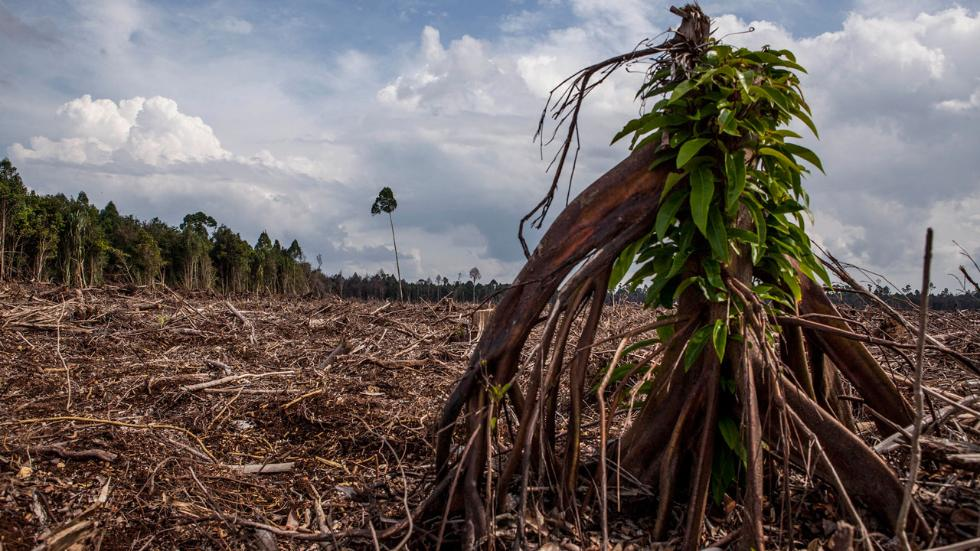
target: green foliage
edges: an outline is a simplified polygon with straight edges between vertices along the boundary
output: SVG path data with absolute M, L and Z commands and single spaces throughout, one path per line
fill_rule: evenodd
M 6 158 L 0 161 L 0 279 L 11 277 L 43 281 L 50 280 L 73 286 L 93 285 L 108 281 L 150 285 L 164 283 L 198 289 L 208 289 L 217 285 L 221 290 L 234 292 L 256 290 L 305 294 L 309 289 L 314 272 L 305 261 L 300 244 L 294 240 L 288 249 L 276 246 L 264 231 L 255 250 L 236 233 L 225 226 L 218 227 L 215 219 L 203 212 L 188 214 L 179 226 L 174 227 L 157 219 L 142 221 L 130 215 L 122 215 L 111 200 L 100 210 L 92 205 L 84 191 L 72 199 L 63 195 L 40 195 L 27 190 L 15 168 Z M 261 274 L 261 285 L 253 276 Z
M 397 202 L 390 187 L 384 187 L 382 189 L 372 205 L 371 210 L 372 215 L 375 215 L 383 213 L 392 213 L 397 207 Z
M 796 73 L 803 71 L 790 51 L 736 49 L 712 40 L 699 62 L 679 76 L 667 67 L 657 66 L 638 93 L 642 101 L 654 103 L 650 111 L 626 124 L 613 142 L 631 135 L 631 148 L 653 146 L 657 152 L 651 168 L 669 166 L 659 211 L 650 235 L 627 248 L 616 262 L 610 284 L 619 285 L 632 265 L 636 269 L 624 284 L 630 289 L 648 283 L 647 305 L 670 307 L 692 286 L 711 302 L 728 303 L 731 317 L 744 307 L 726 285 L 727 267 L 734 255 L 748 254 L 758 286 L 754 290 L 773 311 L 792 311 L 801 295 L 793 260 L 808 277 L 828 281 L 827 274 L 813 254 L 804 228 L 809 199 L 801 184 L 808 170 L 801 161 L 823 171 L 819 158 L 810 150 L 790 140 L 800 136 L 786 127 L 797 121 L 817 134 Z M 693 364 L 709 339 L 721 361 L 729 336 L 728 324 L 722 319 L 695 332 L 684 354 L 685 368 Z

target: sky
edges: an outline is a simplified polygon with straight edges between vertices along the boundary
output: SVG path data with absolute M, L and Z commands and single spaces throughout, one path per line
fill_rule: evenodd
M 394 269 L 388 220 L 370 215 L 370 206 L 380 187 L 392 186 L 400 204 L 394 215 L 403 275 L 408 280 L 444 275 L 453 280 L 477 266 L 486 280 L 510 281 L 523 264 L 516 224 L 548 188 L 550 148 L 542 152 L 531 139 L 549 90 L 577 69 L 622 52 L 678 23 L 665 2 L 633 0 L 368 1 L 0 0 L 0 156 L 10 156 L 29 187 L 42 193 L 85 191 L 97 206 L 113 200 L 121 212 L 178 223 L 186 213 L 203 210 L 253 242 L 263 229 L 285 243 L 298 238 L 308 258 L 322 253 L 324 272 L 352 274 Z M 826 173 L 807 178 L 814 220 L 810 235 L 842 260 L 882 274 L 897 285 L 919 287 L 925 227 L 935 229 L 934 279 L 940 287 L 958 288 L 951 275 L 964 260 L 954 240 L 980 260 L 980 1 L 887 1 L 721 0 L 700 3 L 728 44 L 790 48 L 809 71 L 802 83 L 822 137 L 804 139 L 823 159 Z M 642 76 L 623 72 L 611 79 L 586 101 L 581 127 L 582 147 L 571 193 L 579 191 L 629 153 L 609 140 L 641 107 L 632 100 Z

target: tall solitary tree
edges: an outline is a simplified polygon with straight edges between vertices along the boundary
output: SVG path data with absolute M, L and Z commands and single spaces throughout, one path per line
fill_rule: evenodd
M 379 193 L 371 208 L 372 216 L 377 215 L 383 212 L 388 214 L 391 230 L 396 263 L 396 272 L 398 280 L 399 299 L 404 301 L 401 279 L 399 261 L 392 216 L 392 212 L 397 208 L 397 202 L 392 191 L 389 187 L 384 187 Z
M 482 277 L 480 272 L 477 267 L 473 267 L 469 273 L 470 278 L 473 282 L 473 297 L 474 303 L 476 300 L 476 282 Z

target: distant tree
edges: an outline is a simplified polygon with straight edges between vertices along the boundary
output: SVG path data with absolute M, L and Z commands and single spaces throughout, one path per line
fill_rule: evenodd
M 474 303 L 476 300 L 476 283 L 481 277 L 481 273 L 477 267 L 473 267 L 469 273 L 470 278 L 473 282 L 473 297 Z
M 181 225 L 183 252 L 181 260 L 183 268 L 183 285 L 188 288 L 210 288 L 212 282 L 213 268 L 210 257 L 212 245 L 208 230 L 217 226 L 215 219 L 200 211 L 185 216 Z
M 390 187 L 383 187 L 371 208 L 372 217 L 383 212 L 388 214 L 391 229 L 396 262 L 396 272 L 398 280 L 399 299 L 404 300 L 402 288 L 397 246 L 395 236 L 395 232 L 393 224 L 392 213 L 397 207 L 397 202 Z
M 26 189 L 18 172 L 7 157 L 0 161 L 0 281 L 7 276 L 7 266 L 6 262 L 8 226 L 10 220 L 26 193 Z
M 140 228 L 137 235 L 137 240 L 133 260 L 136 271 L 136 277 L 137 283 L 149 285 L 152 287 L 156 285 L 158 279 L 162 279 L 162 268 L 164 264 L 160 248 L 157 242 L 147 230 Z
M 212 259 L 216 269 L 219 283 L 223 291 L 239 292 L 248 289 L 250 265 L 252 254 L 252 247 L 237 234 L 223 224 L 214 233 L 212 238 L 213 246 L 211 253 Z

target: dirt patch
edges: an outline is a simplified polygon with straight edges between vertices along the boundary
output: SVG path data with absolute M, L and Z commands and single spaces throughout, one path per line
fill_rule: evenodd
M 455 380 L 461 375 L 474 342 L 470 304 L 412 304 L 254 296 L 224 297 L 146 289 L 107 288 L 78 291 L 43 285 L 8 285 L 0 289 L 0 545 L 3 549 L 66 548 L 75 542 L 105 549 L 213 548 L 309 548 L 311 543 L 256 528 L 261 525 L 285 532 L 359 534 L 325 542 L 330 546 L 371 547 L 370 532 L 391 527 L 424 497 L 433 474 L 430 428 Z M 974 472 L 926 458 L 926 476 L 919 495 L 946 540 L 977 536 L 980 495 Z M 821 489 L 801 482 L 796 523 L 807 537 L 820 537 L 840 515 Z M 977 358 L 978 316 L 954 312 L 934 321 L 933 333 L 945 343 Z M 980 393 L 980 382 L 937 355 L 927 383 L 959 397 Z M 963 411 L 931 436 L 966 443 L 980 442 L 977 420 Z M 599 340 L 650 315 L 634 305 L 619 305 L 609 310 Z M 566 529 L 542 515 L 529 522 L 535 542 L 571 540 Z M 617 519 L 614 534 L 628 546 L 645 547 L 643 519 Z M 719 527 L 734 520 L 724 506 L 712 512 Z M 595 365 L 608 360 L 617 342 L 597 349 Z M 907 369 L 893 357 L 887 363 L 900 377 Z M 901 445 L 887 457 L 903 462 Z M 501 519 L 501 535 L 506 538 L 509 521 Z M 868 318 L 869 331 L 883 330 Z

